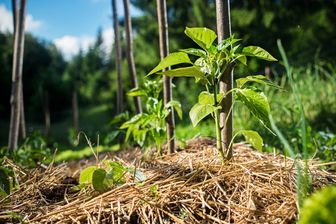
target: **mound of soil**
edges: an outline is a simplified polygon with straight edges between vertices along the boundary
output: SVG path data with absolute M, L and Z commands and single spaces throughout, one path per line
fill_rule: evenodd
M 63 223 L 228 223 L 295 223 L 297 217 L 296 182 L 297 174 L 293 160 L 280 155 L 267 154 L 258 152 L 243 144 L 235 144 L 234 149 L 234 159 L 228 163 L 222 164 L 211 139 L 199 138 L 188 142 L 186 149 L 173 154 L 150 160 L 138 159 L 127 160 L 127 154 L 119 154 L 118 161 L 129 167 L 135 167 L 145 175 L 146 179 L 142 184 L 137 183 L 130 176 L 125 184 L 117 186 L 102 194 L 89 189 L 74 192 L 72 187 L 78 184 L 78 172 L 74 172 L 75 168 L 74 163 L 70 167 L 65 164 L 36 169 L 30 172 L 19 170 L 19 175 L 20 188 L 4 199 L 0 200 L 0 222 Z M 331 183 L 336 183 L 336 174 L 321 169 L 317 161 L 311 160 L 309 164 L 309 171 L 312 178 L 312 190 L 316 189 Z

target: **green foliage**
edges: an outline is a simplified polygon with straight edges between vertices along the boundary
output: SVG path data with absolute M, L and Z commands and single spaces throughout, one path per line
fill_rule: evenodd
M 212 45 L 214 41 L 217 37 L 216 33 L 212 30 L 204 27 L 202 28 L 190 28 L 186 27 L 185 32 L 186 35 L 191 39 L 198 45 L 202 48 L 207 51 Z
M 157 146 L 158 154 L 161 154 L 161 147 L 166 139 L 166 125 L 165 120 L 169 113 L 170 108 L 174 108 L 176 110 L 179 117 L 182 118 L 182 111 L 180 102 L 174 101 L 169 102 L 165 105 L 163 105 L 163 101 L 158 99 L 162 90 L 162 83 L 159 81 L 153 81 L 147 80 L 144 85 L 143 89 L 138 88 L 130 91 L 130 95 L 135 96 L 142 96 L 145 98 L 146 106 L 146 111 L 140 114 L 135 115 L 129 120 L 123 123 L 120 127 L 120 129 L 126 129 L 126 136 L 125 140 L 128 141 L 132 137 L 135 142 L 141 146 L 147 146 L 154 142 Z
M 0 166 L 0 199 L 3 197 L 5 197 L 10 194 L 13 188 L 14 184 L 14 174 L 13 170 L 4 166 Z
M 141 182 L 145 180 L 144 176 L 141 172 L 134 169 L 126 167 L 119 163 L 115 161 L 105 160 L 102 167 L 94 166 L 90 166 L 81 171 L 80 176 L 79 182 L 79 186 L 82 188 L 89 186 L 92 186 L 95 191 L 101 192 L 105 192 L 113 186 L 118 185 L 125 183 L 125 173 L 129 173 L 133 175 L 137 181 Z
M 150 190 L 153 198 L 156 200 L 159 198 L 158 192 L 159 186 L 158 184 L 154 184 L 150 186 Z
M 242 53 L 246 56 L 255 57 L 263 60 L 270 61 L 278 61 L 274 57 L 262 48 L 257 46 L 251 46 L 247 47 L 244 47 L 242 51 Z
M 257 82 L 265 85 L 276 86 L 264 77 L 260 76 L 251 76 L 238 80 L 237 87 L 226 93 L 219 93 L 219 83 L 223 77 L 230 74 L 237 62 L 246 65 L 248 56 L 269 61 L 277 61 L 274 57 L 262 48 L 255 46 L 246 47 L 241 50 L 239 44 L 236 44 L 241 40 L 231 36 L 215 46 L 214 42 L 217 36 L 211 29 L 205 28 L 186 28 L 185 30 L 185 34 L 203 49 L 188 48 L 176 53 L 172 53 L 162 60 L 148 75 L 155 73 L 161 74 L 173 77 L 178 77 L 182 76 L 189 77 L 194 77 L 196 82 L 203 84 L 206 90 L 199 94 L 198 101 L 191 109 L 189 113 L 193 126 L 195 126 L 206 117 L 211 114 L 214 119 L 216 124 L 217 148 L 221 156 L 223 157 L 222 143 L 219 124 L 219 114 L 218 110 L 221 109 L 222 99 L 229 94 L 235 93 L 235 100 L 243 103 L 260 122 L 265 125 L 269 124 L 268 118 L 270 111 L 270 107 L 266 96 L 261 92 L 243 84 L 250 82 Z M 177 64 L 176 61 L 180 61 L 182 54 L 185 62 L 190 60 L 186 54 L 200 57 L 194 61 L 193 66 L 185 67 L 159 72 L 160 70 Z M 251 131 L 243 131 L 242 133 L 251 144 L 256 148 L 261 149 L 262 142 L 259 135 Z M 178 58 L 174 59 L 175 55 Z
M 212 104 L 204 104 L 196 103 L 191 109 L 189 113 L 190 118 L 194 127 L 202 120 L 210 114 L 221 108 L 222 107 L 217 106 L 217 107 Z
M 299 224 L 332 224 L 336 223 L 336 220 L 334 219 L 336 212 L 336 186 L 328 186 L 316 192 L 304 201 L 303 205 L 300 210 L 299 219 Z
M 43 136 L 41 136 L 38 132 L 34 132 L 24 140 L 23 144 L 15 151 L 14 150 L 13 158 L 17 163 L 25 167 L 31 168 L 36 167 L 39 163 L 43 163 L 47 164 L 51 162 L 52 157 L 52 153 L 51 149 L 47 146 L 47 143 Z
M 170 66 L 186 63 L 188 64 L 192 64 L 187 54 L 182 52 L 176 52 L 169 55 L 162 60 L 148 75 L 150 75 L 162 70 Z
M 262 150 L 263 140 L 259 134 L 258 132 L 249 130 L 242 130 L 241 132 L 242 134 L 245 138 L 246 142 L 248 142 L 250 144 L 256 149 L 261 151 Z
M 267 125 L 269 124 L 269 120 L 268 117 L 270 113 L 270 107 L 267 98 L 264 94 L 264 93 L 257 92 L 251 89 L 243 88 L 245 89 L 238 89 L 235 91 L 236 95 L 235 96 L 235 100 L 243 103 L 250 111 L 255 117 L 259 119 L 259 120 L 262 124 Z
M 39 132 L 34 132 L 27 137 L 17 150 L 13 151 L 10 151 L 5 147 L 0 150 L 0 157 L 2 158 L 6 157 L 11 159 L 15 161 L 19 165 L 28 168 L 34 168 L 38 166 L 38 164 L 47 164 L 51 162 L 52 157 L 52 153 L 51 149 L 47 145 L 46 140 L 41 136 Z M 2 161 L 0 158 L 0 162 Z

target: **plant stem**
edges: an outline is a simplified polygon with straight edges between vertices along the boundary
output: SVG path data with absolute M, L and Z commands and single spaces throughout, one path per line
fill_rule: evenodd
M 220 122 L 219 117 L 219 112 L 217 108 L 214 113 L 215 113 L 215 120 L 216 132 L 216 136 L 217 150 L 223 162 L 225 159 L 224 154 L 223 152 L 221 136 Z M 216 107 L 218 106 L 217 93 L 217 83 L 215 83 L 214 88 L 214 106 Z

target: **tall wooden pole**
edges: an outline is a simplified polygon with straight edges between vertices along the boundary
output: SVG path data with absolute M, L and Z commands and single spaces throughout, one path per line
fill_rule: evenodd
M 114 33 L 115 53 L 116 51 L 115 59 L 117 74 L 117 114 L 120 114 L 123 110 L 123 91 L 122 72 L 121 64 L 122 62 L 122 57 L 120 41 L 119 25 L 118 20 L 118 16 L 117 9 L 116 0 L 111 0 L 113 18 L 114 28 Z
M 18 143 L 19 132 L 20 116 L 20 104 L 22 73 L 23 56 L 24 46 L 24 28 L 25 30 L 24 24 L 26 12 L 26 0 L 20 0 L 20 7 L 19 12 L 17 15 L 17 25 L 15 26 L 14 45 L 13 59 L 12 82 L 12 89 L 10 101 L 11 108 L 11 112 L 9 128 L 8 149 L 11 150 L 16 150 Z
M 220 111 L 220 123 L 221 135 L 223 143 L 223 149 L 225 150 L 224 155 L 226 155 L 227 159 L 231 159 L 233 154 L 232 150 L 232 146 L 229 148 L 232 139 L 233 125 L 232 113 L 230 113 L 230 109 L 232 105 L 232 94 L 229 94 L 223 99 L 221 104 L 222 108 Z M 216 0 L 216 16 L 218 39 L 218 43 L 225 39 L 231 36 L 230 8 L 230 0 Z M 233 70 L 225 72 L 227 73 L 222 76 L 222 80 L 220 80 L 220 92 L 225 93 L 232 89 L 233 77 Z
M 129 12 L 129 0 L 124 0 L 124 7 L 126 36 L 126 40 L 127 56 L 129 72 L 132 88 L 137 88 L 138 86 L 137 78 L 133 52 L 133 46 L 132 29 L 131 18 Z M 142 110 L 140 97 L 134 97 L 135 108 L 137 113 L 142 113 Z
M 167 11 L 166 4 L 166 0 L 157 0 L 157 10 L 159 29 L 160 54 L 161 59 L 167 56 L 169 52 L 168 32 Z M 168 149 L 168 153 L 171 153 L 175 151 L 175 130 L 174 111 L 171 107 L 168 117 L 166 119 L 167 135 Z M 172 100 L 172 79 L 167 76 L 163 76 L 164 101 L 165 105 Z
M 9 150 L 16 150 L 18 143 L 19 128 L 20 120 L 20 102 L 22 79 L 22 67 L 23 63 L 24 43 L 25 18 L 26 10 L 26 0 L 20 0 L 20 4 L 19 13 L 17 14 L 14 39 L 13 65 L 12 70 L 12 86 L 10 102 L 11 108 L 11 112 L 9 132 L 9 139 L 8 146 Z
M 20 125 L 19 127 L 21 135 L 21 138 L 26 138 L 26 129 L 25 120 L 24 107 L 23 88 L 23 84 L 21 79 L 20 97 Z M 15 40 L 14 39 L 16 32 L 15 33 L 16 29 L 17 23 L 16 25 L 17 17 L 17 0 L 12 0 L 12 5 L 13 23 L 13 47 Z

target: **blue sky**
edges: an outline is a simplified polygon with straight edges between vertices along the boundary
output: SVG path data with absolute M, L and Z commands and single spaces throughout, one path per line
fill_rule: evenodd
M 54 42 L 63 52 L 68 59 L 75 54 L 81 48 L 86 48 L 93 42 L 99 28 L 102 28 L 104 39 L 107 45 L 111 46 L 113 39 L 113 35 L 111 15 L 111 0 L 27 0 L 27 16 L 26 27 L 27 31 L 32 33 L 36 36 Z M 11 15 L 11 0 L 0 0 L 0 31 L 11 30 L 12 25 Z M 119 16 L 123 16 L 122 0 L 117 0 Z M 141 14 L 140 10 L 131 7 L 131 14 L 134 16 Z

